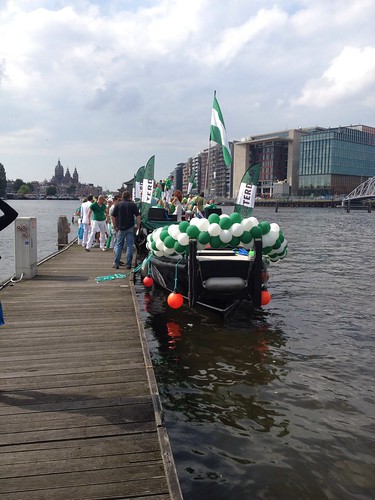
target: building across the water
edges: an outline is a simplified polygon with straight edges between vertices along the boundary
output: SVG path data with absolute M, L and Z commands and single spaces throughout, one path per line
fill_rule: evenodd
M 247 168 L 258 162 L 262 163 L 258 186 L 258 194 L 263 197 L 270 197 L 274 196 L 275 187 L 283 183 L 289 185 L 289 196 L 324 196 L 328 197 L 345 195 L 370 177 L 375 176 L 375 128 L 362 125 L 351 125 L 346 127 L 326 128 L 318 127 L 294 129 L 264 134 L 248 137 L 234 143 L 233 168 L 233 196 L 236 197 L 242 177 Z
M 32 198 L 43 198 L 47 197 L 56 198 L 82 198 L 90 194 L 97 196 L 103 191 L 101 186 L 95 186 L 91 183 L 81 183 L 79 180 L 79 175 L 76 167 L 71 175 L 69 167 L 65 170 L 59 159 L 54 169 L 54 174 L 50 180 L 45 180 L 41 182 L 37 181 L 28 182 L 27 185 L 31 188 L 31 192 L 23 197 Z M 7 197 L 16 197 L 17 195 L 19 186 L 17 182 L 12 180 L 7 180 Z

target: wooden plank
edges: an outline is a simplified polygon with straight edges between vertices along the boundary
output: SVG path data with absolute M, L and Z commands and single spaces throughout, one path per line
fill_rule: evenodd
M 96 284 L 95 277 L 112 274 L 113 254 L 95 249 L 88 253 L 77 244 L 39 266 L 37 277 L 0 290 L 7 324 L 0 331 L 0 495 L 2 499 L 13 499 L 122 498 L 182 498 L 181 492 L 170 485 L 170 471 L 165 469 L 165 449 L 170 443 L 164 442 L 165 430 L 161 431 L 159 411 L 155 421 L 155 384 L 150 385 L 150 360 L 145 358 L 130 277 Z

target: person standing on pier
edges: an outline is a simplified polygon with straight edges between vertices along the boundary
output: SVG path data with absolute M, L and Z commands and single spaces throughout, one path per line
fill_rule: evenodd
M 113 266 L 115 269 L 119 269 L 121 256 L 125 241 L 126 245 L 126 268 L 131 269 L 133 255 L 134 235 L 134 219 L 136 219 L 137 226 L 137 230 L 140 231 L 141 218 L 139 210 L 135 203 L 131 199 L 131 195 L 129 191 L 124 191 L 122 195 L 122 201 L 115 206 L 111 215 L 113 227 L 117 232 L 117 236 L 114 251 L 114 262 Z
M 87 197 L 83 202 L 81 206 L 81 215 L 83 228 L 82 247 L 86 247 L 89 238 L 90 230 L 90 221 L 89 212 L 90 206 L 93 202 L 93 195 L 90 193 Z
M 4 200 L 0 199 L 0 209 L 3 213 L 3 214 L 0 218 L 0 231 L 7 227 L 10 224 L 17 218 L 18 214 L 19 213 L 15 210 L 7 203 Z
M 18 212 L 12 208 L 9 204 L 7 204 L 4 200 L 0 199 L 0 209 L 3 213 L 3 214 L 0 218 L 0 231 L 4 229 L 9 225 L 17 218 L 18 214 Z M 4 325 L 4 320 L 2 306 L 0 301 L 0 325 Z
M 103 195 L 99 195 L 98 200 L 90 205 L 89 210 L 89 220 L 91 224 L 90 236 L 86 245 L 86 251 L 90 251 L 93 242 L 95 237 L 96 233 L 100 232 L 100 247 L 103 252 L 107 250 L 105 246 L 106 238 L 107 227 L 106 220 L 106 211 L 107 207 L 105 204 L 105 198 Z

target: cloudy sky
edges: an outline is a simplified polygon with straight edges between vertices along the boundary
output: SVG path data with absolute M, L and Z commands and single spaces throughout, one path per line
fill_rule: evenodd
M 155 177 L 166 177 L 180 163 L 207 147 L 213 93 L 215 89 L 224 116 L 229 141 L 265 132 L 317 125 L 329 127 L 361 123 L 375 127 L 375 0 L 84 0 L 0 0 L 0 158 L 9 179 L 21 178 L 26 181 L 50 179 L 58 159 L 72 172 L 76 166 L 82 182 L 90 182 L 115 190 L 155 153 Z

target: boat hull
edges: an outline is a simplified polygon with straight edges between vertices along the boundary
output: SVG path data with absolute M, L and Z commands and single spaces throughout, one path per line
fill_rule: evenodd
M 258 256 L 252 257 L 237 255 L 231 250 L 199 251 L 190 250 L 188 257 L 177 256 L 163 257 L 150 256 L 148 265 L 152 278 L 156 284 L 171 292 L 176 291 L 181 294 L 188 302 L 190 306 L 200 305 L 226 315 L 244 301 L 250 302 L 256 307 L 260 306 L 262 266 L 261 243 L 257 251 Z

